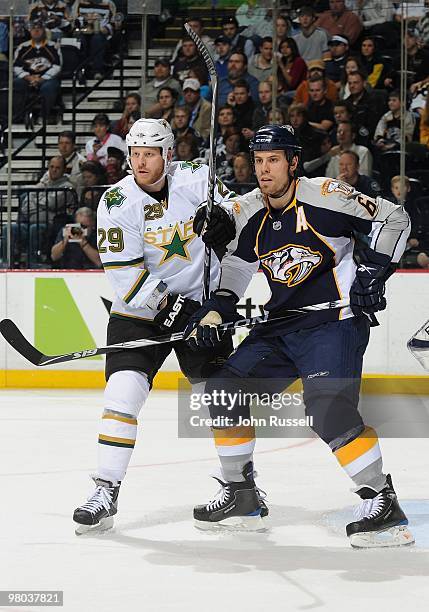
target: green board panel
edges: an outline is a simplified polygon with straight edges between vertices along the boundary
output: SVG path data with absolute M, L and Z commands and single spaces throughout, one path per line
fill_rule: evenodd
M 95 348 L 96 344 L 63 278 L 35 278 L 35 344 L 38 349 L 47 354 L 59 354 L 82 350 L 86 348 Z M 90 358 L 101 360 L 101 356 Z

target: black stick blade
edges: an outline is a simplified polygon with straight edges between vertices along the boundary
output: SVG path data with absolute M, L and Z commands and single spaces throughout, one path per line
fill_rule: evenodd
M 28 342 L 28 341 L 20 331 L 14 322 L 9 319 L 0 320 L 0 332 L 8 343 L 20 354 L 34 365 L 39 366 L 43 360 L 44 355 Z

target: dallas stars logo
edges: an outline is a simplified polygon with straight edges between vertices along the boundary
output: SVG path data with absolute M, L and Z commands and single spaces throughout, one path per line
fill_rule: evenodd
M 107 192 L 104 196 L 104 200 L 107 209 L 110 214 L 111 208 L 115 206 L 120 207 L 126 199 L 126 197 L 123 193 L 121 187 L 115 187 Z
M 191 261 L 191 257 L 187 247 L 190 242 L 195 238 L 194 234 L 187 238 L 182 235 L 179 224 L 177 222 L 172 231 L 171 239 L 167 242 L 160 244 L 155 243 L 152 245 L 164 251 L 163 257 L 159 264 L 159 266 L 175 257 L 186 260 Z
M 193 173 L 203 166 L 202 165 L 198 163 L 191 161 L 186 161 L 181 163 L 181 169 L 191 169 L 192 174 Z

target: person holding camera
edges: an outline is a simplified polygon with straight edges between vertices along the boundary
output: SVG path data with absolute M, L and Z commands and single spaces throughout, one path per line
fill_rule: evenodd
M 101 262 L 97 247 L 97 241 L 95 229 L 95 216 L 94 211 L 87 207 L 80 207 L 75 214 L 75 223 L 65 225 L 59 232 L 55 243 L 51 250 L 51 257 L 52 261 L 57 267 L 65 269 L 93 269 L 101 267 Z

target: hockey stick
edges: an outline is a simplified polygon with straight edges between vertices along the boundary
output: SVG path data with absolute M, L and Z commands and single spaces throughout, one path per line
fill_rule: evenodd
M 410 339 L 407 343 L 407 347 L 413 356 L 418 360 L 421 365 L 425 370 L 429 370 L 429 320 L 427 320 L 415 333 Z
M 45 355 L 37 349 L 27 340 L 13 321 L 9 319 L 5 319 L 0 322 L 0 332 L 11 346 L 26 359 L 36 366 L 52 365 L 126 349 L 135 349 L 183 340 L 185 339 L 184 331 L 152 338 L 147 338 L 115 344 L 58 355 Z M 241 319 L 234 322 L 223 323 L 218 327 L 222 330 L 231 330 L 246 327 L 253 327 L 261 324 L 285 321 L 292 319 L 312 311 L 343 308 L 349 305 L 348 300 L 337 300 L 285 311 L 285 315 L 269 319 L 267 314 L 255 317 Z
M 186 22 L 185 28 L 189 36 L 193 40 L 204 60 L 210 76 L 212 89 L 211 123 L 209 135 L 209 171 L 207 197 L 207 202 L 206 225 L 209 223 L 213 209 L 216 178 L 215 172 L 216 152 L 215 127 L 216 126 L 218 102 L 218 77 L 215 65 L 212 57 L 208 49 L 201 39 Z M 203 288 L 203 294 L 204 300 L 209 298 L 210 294 L 210 279 L 211 251 L 210 247 L 206 245 L 204 259 Z

